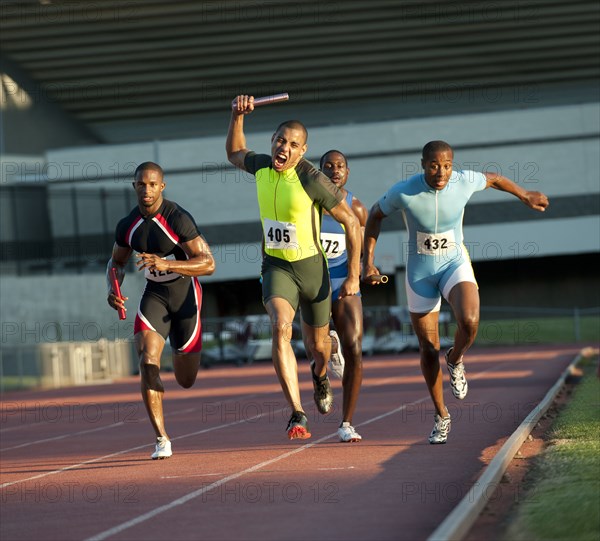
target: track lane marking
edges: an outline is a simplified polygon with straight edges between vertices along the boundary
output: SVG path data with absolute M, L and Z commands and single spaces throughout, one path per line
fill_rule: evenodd
M 75 432 L 71 432 L 60 435 L 33 441 L 23 443 L 15 446 L 3 448 L 0 449 L 0 453 L 8 451 L 45 443 L 60 440 L 65 438 L 78 436 L 121 426 L 127 424 L 132 424 L 134 421 L 126 422 L 124 420 L 104 426 Z M 200 407 L 190 408 L 175 411 L 165 414 L 165 418 L 187 413 L 191 413 L 202 409 L 204 405 Z M 219 404 L 224 404 L 232 402 L 237 402 L 244 399 L 255 398 L 253 397 L 259 396 L 256 393 L 243 396 L 236 399 L 229 399 L 225 401 L 219 402 Z M 27 427 L 26 424 L 21 426 Z M 20 427 L 12 427 L 15 428 L 22 428 Z
M 210 491 L 218 488 L 230 481 L 237 479 L 247 474 L 255 472 L 275 463 L 311 448 L 336 436 L 337 436 L 337 431 L 292 450 L 229 475 L 220 479 L 209 485 L 193 491 L 166 504 L 162 505 L 125 522 L 101 532 L 91 537 L 85 539 L 85 541 L 101 541 L 139 524 L 154 518 L 159 514 L 169 511 L 182 505 Z M 429 394 L 419 399 L 389 411 L 356 425 L 358 427 L 367 425 L 399 412 L 408 407 L 422 402 L 429 399 Z
M 26 478 L 0 484 L 0 489 L 17 484 L 30 481 L 76 469 L 87 465 L 149 447 L 155 444 L 144 444 L 138 446 L 123 450 L 68 466 Z M 256 421 L 265 415 L 272 415 L 286 410 L 287 406 L 278 410 L 268 411 L 247 419 L 243 419 L 207 428 L 197 431 L 172 438 L 171 442 L 182 439 L 237 425 L 246 422 Z M 397 409 L 380 415 L 356 425 L 357 428 L 370 424 L 388 416 L 398 411 L 402 411 L 405 407 L 415 405 L 429 399 L 428 395 L 420 399 L 404 405 Z M 380 380 L 375 384 L 367 385 L 364 387 L 375 387 L 383 385 L 395 380 L 395 376 Z M 475 379 L 488 372 L 495 370 L 497 366 L 481 372 L 471 377 L 471 379 Z M 326 437 L 328 439 L 336 435 L 336 432 Z M 337 395 L 342 394 L 338 392 Z

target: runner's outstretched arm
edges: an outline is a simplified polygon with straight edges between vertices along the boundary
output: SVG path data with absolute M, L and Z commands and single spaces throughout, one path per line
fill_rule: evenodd
M 534 191 L 529 191 L 522 188 L 508 178 L 498 174 L 489 172 L 483 172 L 487 180 L 487 186 L 495 189 L 509 193 L 520 199 L 524 204 L 533 209 L 542 212 L 549 206 L 549 201 L 546 195 L 540 192 Z

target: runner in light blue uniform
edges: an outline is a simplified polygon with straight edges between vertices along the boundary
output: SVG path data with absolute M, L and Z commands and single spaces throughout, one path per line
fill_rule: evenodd
M 402 211 L 409 235 L 406 266 L 406 282 L 409 311 L 416 313 L 426 313 L 440 310 L 441 294 L 447 299 L 453 286 L 460 282 L 467 281 L 476 283 L 469 256 L 463 243 L 462 222 L 465 206 L 472 194 L 486 188 L 487 183 L 485 174 L 473 171 L 453 171 L 447 184 L 440 190 L 433 188 L 426 182 L 424 174 L 417 174 L 402 182 L 395 184 L 378 202 L 380 210 L 387 216 L 396 211 Z
M 465 399 L 468 390 L 463 361 L 463 356 L 475 340 L 479 323 L 479 293 L 468 254 L 463 244 L 462 223 L 465 206 L 474 192 L 490 187 L 510 193 L 534 210 L 544 211 L 548 204 L 548 199 L 543 193 L 524 190 L 505 176 L 488 172 L 461 171 L 453 172 L 453 149 L 443 141 L 432 141 L 423 147 L 422 161 L 423 173 L 396 184 L 371 208 L 365 229 L 363 264 L 363 282 L 376 284 L 370 277 L 380 274 L 374 263 L 374 252 L 383 219 L 396 210 L 402 211 L 409 235 L 408 250 L 406 261 L 406 288 L 412 326 L 419 341 L 421 368 L 436 411 L 434 427 L 428 441 L 433 444 L 446 443 L 451 423 L 450 415 L 444 403 L 442 375 L 439 359 L 439 313 L 442 295 L 447 299 L 455 316 L 457 327 L 453 346 L 445 354 L 453 395 L 459 399 Z

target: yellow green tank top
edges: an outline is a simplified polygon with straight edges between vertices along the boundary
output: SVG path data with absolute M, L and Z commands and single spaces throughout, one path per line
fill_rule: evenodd
M 296 166 L 281 172 L 275 171 L 272 167 L 271 156 L 249 152 L 245 159 L 245 169 L 255 176 L 258 201 L 263 231 L 265 254 L 287 261 L 297 261 L 323 253 L 320 241 L 321 209 L 331 210 L 345 198 L 342 193 L 330 180 L 303 157 Z

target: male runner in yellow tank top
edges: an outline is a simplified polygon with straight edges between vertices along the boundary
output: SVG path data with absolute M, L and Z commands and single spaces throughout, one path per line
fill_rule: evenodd
M 324 175 L 303 157 L 307 149 L 307 129 L 297 120 L 281 123 L 271 138 L 271 155 L 257 154 L 247 149 L 243 126 L 245 115 L 251 113 L 254 107 L 252 96 L 242 95 L 235 98 L 226 144 L 228 159 L 235 166 L 256 176 L 257 194 L 263 230 L 264 259 L 262 268 L 263 288 L 263 301 L 273 329 L 272 355 L 274 366 L 285 396 L 293 412 L 286 430 L 290 439 L 310 437 L 307 418 L 301 403 L 298 381 L 297 363 L 291 344 L 292 323 L 299 305 L 302 313 L 302 331 L 313 361 L 311 365 L 315 402 L 320 413 L 326 413 L 331 409 L 333 397 L 326 370 L 331 350 L 331 344 L 328 333 L 331 309 L 330 288 L 327 264 L 320 241 L 321 208 L 324 208 L 345 227 L 349 266 L 348 276 L 341 288 L 341 297 L 359 293 L 360 257 L 361 244 L 359 223 L 340 190 Z

